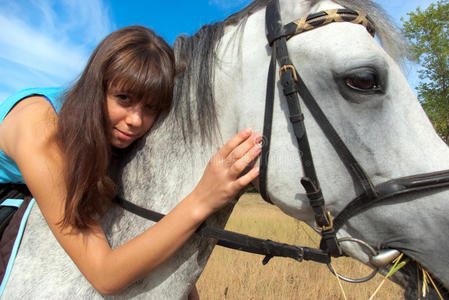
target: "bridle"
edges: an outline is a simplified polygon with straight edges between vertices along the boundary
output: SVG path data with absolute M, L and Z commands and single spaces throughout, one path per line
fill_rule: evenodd
M 290 59 L 287 47 L 287 40 L 297 34 L 323 26 L 333 22 L 350 22 L 364 26 L 370 35 L 374 37 L 375 28 L 368 15 L 349 9 L 335 9 L 318 12 L 307 16 L 283 26 L 279 11 L 279 0 L 271 0 L 266 9 L 266 24 L 267 38 L 272 50 L 272 56 L 268 74 L 263 133 L 264 139 L 260 169 L 259 188 L 262 196 L 265 201 L 272 203 L 267 192 L 267 173 L 271 134 L 271 129 L 276 78 L 276 63 L 280 66 L 279 74 L 284 96 L 288 104 L 289 118 L 297 141 L 299 154 L 302 164 L 304 176 L 301 180 L 314 213 L 316 223 L 321 232 L 322 238 L 320 248 L 326 251 L 333 257 L 338 257 L 343 255 L 336 233 L 347 220 L 366 209 L 393 197 L 426 190 L 435 191 L 441 188 L 449 186 L 449 170 L 415 175 L 391 180 L 375 186 L 335 130 L 304 83 Z M 314 165 L 300 104 L 299 96 L 333 147 L 349 173 L 359 195 L 352 201 L 333 219 L 331 213 L 327 210 Z
M 337 257 L 345 255 L 341 249 L 341 242 L 355 242 L 367 249 L 371 256 L 376 255 L 376 251 L 364 241 L 352 238 L 336 238 L 336 233 L 348 219 L 370 207 L 396 196 L 424 191 L 436 191 L 449 185 L 449 170 L 415 175 L 391 180 L 375 186 L 337 133 L 300 77 L 289 57 L 286 43 L 289 38 L 306 31 L 335 22 L 350 22 L 363 25 L 373 37 L 375 33 L 375 28 L 369 17 L 362 13 L 348 9 L 336 9 L 323 11 L 309 15 L 283 26 L 280 17 L 278 0 L 271 0 L 266 9 L 266 22 L 267 38 L 272 50 L 272 56 L 268 74 L 263 134 L 264 140 L 261 157 L 259 184 L 260 193 L 265 201 L 272 203 L 267 192 L 267 173 L 273 113 L 273 106 L 276 81 L 276 67 L 278 62 L 280 67 L 279 72 L 284 96 L 288 104 L 289 116 L 297 142 L 304 175 L 300 182 L 305 190 L 315 216 L 315 220 L 322 237 L 320 249 L 288 245 L 268 240 L 264 240 L 204 225 L 196 231 L 199 236 L 217 239 L 217 245 L 248 252 L 265 255 L 264 265 L 274 256 L 289 257 L 298 261 L 309 260 L 330 265 L 331 257 Z M 335 150 L 351 176 L 358 194 L 334 219 L 326 207 L 314 165 L 300 104 L 299 95 L 306 106 Z M 118 196 L 117 203 L 125 209 L 140 216 L 156 222 L 160 220 L 164 215 L 138 206 Z M 362 282 L 374 277 L 376 271 L 364 278 L 355 280 L 346 278 L 337 274 L 342 279 L 354 282 Z

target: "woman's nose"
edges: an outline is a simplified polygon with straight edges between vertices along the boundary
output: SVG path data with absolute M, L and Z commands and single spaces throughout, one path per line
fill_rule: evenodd
M 142 113 L 142 109 L 137 107 L 134 108 L 128 111 L 126 120 L 127 124 L 133 127 L 138 127 L 142 125 L 143 118 Z

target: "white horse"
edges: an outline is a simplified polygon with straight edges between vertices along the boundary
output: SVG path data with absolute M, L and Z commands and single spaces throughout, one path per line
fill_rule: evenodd
M 284 24 L 310 14 L 327 9 L 346 7 L 367 13 L 375 25 L 378 37 L 384 48 L 361 25 L 344 22 L 333 23 L 292 37 L 287 44 L 294 65 L 341 138 L 375 184 L 394 178 L 449 168 L 449 149 L 436 134 L 398 66 L 398 35 L 379 9 L 368 0 L 280 0 L 280 12 Z M 178 78 L 175 90 L 175 105 L 165 120 L 158 123 L 126 166 L 121 176 L 124 197 L 141 206 L 166 214 L 195 187 L 208 160 L 224 141 L 248 125 L 262 133 L 267 74 L 271 53 L 265 34 L 265 8 L 268 0 L 257 0 L 240 12 L 219 23 L 205 27 L 192 37 L 181 37 L 174 43 L 178 62 L 186 61 L 186 71 Z M 449 288 L 449 240 L 446 231 L 449 226 L 449 192 L 444 190 L 403 196 L 373 207 L 349 219 L 339 231 L 337 235 L 354 237 L 365 241 L 375 248 L 391 248 L 400 250 L 426 268 L 445 288 Z M 102 298 L 85 279 L 55 240 L 36 205 L 29 219 L 21 247 L 4 294 L 5 299 L 55 299 L 68 298 L 91 299 Z M 270 156 L 268 163 L 267 191 L 271 200 L 287 214 L 313 225 L 314 220 L 304 189 L 299 183 L 303 174 L 296 141 L 287 114 L 287 105 L 279 82 L 276 86 Z M 168 299 L 185 299 L 201 273 L 214 246 L 214 240 L 194 237 L 170 259 L 146 277 L 132 285 L 116 298 Z M 334 216 L 357 195 L 348 172 L 308 110 L 302 106 L 316 169 L 328 208 Z M 116 207 L 104 218 L 103 225 L 112 247 L 117 247 L 145 230 L 153 223 Z M 416 274 L 408 270 L 395 278 L 410 289 L 416 286 Z M 209 218 L 208 223 L 223 226 L 232 210 L 232 206 Z M 344 251 L 368 264 L 367 257 L 361 249 L 344 243 Z M 351 80 L 355 77 L 369 84 L 361 89 Z

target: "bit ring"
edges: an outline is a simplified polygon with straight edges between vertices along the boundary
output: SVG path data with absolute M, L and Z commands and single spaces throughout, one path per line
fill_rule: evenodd
M 355 279 L 343 276 L 343 275 L 336 273 L 331 264 L 327 264 L 327 265 L 330 271 L 339 278 L 344 281 L 352 283 L 362 283 L 368 281 L 374 277 L 377 273 L 379 270 L 378 268 L 374 269 L 373 272 L 366 276 L 358 279 Z M 361 240 L 355 238 L 349 237 L 338 238 L 337 241 L 338 243 L 345 242 L 354 242 L 358 244 L 368 250 L 371 254 L 371 256 L 374 256 L 378 254 L 376 250 L 367 243 Z

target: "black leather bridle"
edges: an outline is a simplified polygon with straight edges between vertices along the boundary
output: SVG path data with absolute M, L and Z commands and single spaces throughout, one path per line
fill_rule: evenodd
M 374 26 L 367 16 L 359 12 L 348 9 L 336 9 L 315 13 L 283 26 L 280 16 L 278 0 L 272 0 L 266 7 L 266 20 L 267 38 L 272 50 L 272 55 L 268 75 L 263 135 L 265 140 L 262 151 L 259 184 L 259 188 L 263 198 L 268 202 L 272 203 L 267 192 L 267 176 L 268 158 L 270 146 L 274 96 L 276 83 L 276 67 L 278 62 L 280 69 L 280 78 L 283 88 L 283 92 L 288 104 L 289 116 L 297 142 L 304 173 L 301 183 L 305 190 L 315 216 L 316 223 L 321 232 L 322 241 L 319 249 L 284 244 L 268 240 L 264 240 L 221 229 L 203 225 L 196 231 L 201 237 L 213 238 L 217 240 L 217 245 L 248 252 L 265 255 L 264 264 L 268 262 L 273 256 L 289 257 L 298 261 L 307 260 L 329 264 L 331 256 L 337 257 L 344 255 L 339 244 L 346 239 L 337 240 L 336 233 L 341 226 L 351 217 L 376 204 L 396 196 L 428 190 L 435 191 L 449 186 L 449 170 L 410 176 L 391 180 L 375 186 L 339 136 L 300 77 L 289 57 L 286 43 L 288 39 L 297 34 L 334 22 L 350 22 L 363 25 L 373 37 L 375 32 Z M 316 173 L 304 123 L 304 117 L 301 111 L 299 96 L 302 100 L 334 148 L 350 174 L 359 195 L 352 201 L 333 219 L 325 204 Z M 123 208 L 142 217 L 157 222 L 165 215 L 138 206 L 118 196 L 117 203 Z
M 266 22 L 267 38 L 272 50 L 272 57 L 268 75 L 263 135 L 265 139 L 262 155 L 260 171 L 260 191 L 263 197 L 267 202 L 272 203 L 266 189 L 268 160 L 270 144 L 276 72 L 276 62 L 280 67 L 280 79 L 283 89 L 283 93 L 288 104 L 289 116 L 297 142 L 304 173 L 301 183 L 305 190 L 314 213 L 317 226 L 321 229 L 322 241 L 320 247 L 334 257 L 343 255 L 336 237 L 336 231 L 350 218 L 366 209 L 387 199 L 401 195 L 426 190 L 436 190 L 449 186 L 449 170 L 415 175 L 391 180 L 375 186 L 337 133 L 300 77 L 289 57 L 286 40 L 297 34 L 334 22 L 351 22 L 365 26 L 369 34 L 374 35 L 376 30 L 369 17 L 359 12 L 348 9 L 338 9 L 318 12 L 283 26 L 280 17 L 278 0 L 272 0 L 268 5 L 266 11 Z M 359 196 L 348 204 L 333 221 L 330 212 L 326 209 L 324 200 L 316 173 L 304 123 L 304 117 L 301 111 L 299 95 L 306 106 L 335 150 L 351 176 Z

